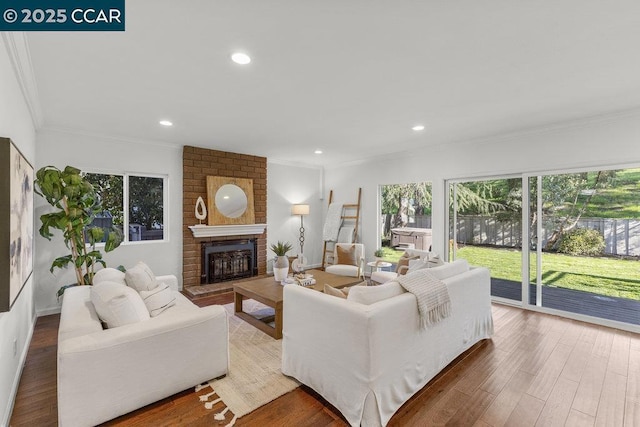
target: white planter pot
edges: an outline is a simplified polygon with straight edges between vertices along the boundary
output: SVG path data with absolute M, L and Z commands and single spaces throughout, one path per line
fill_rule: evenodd
M 273 270 L 274 272 L 274 279 L 277 281 L 281 281 L 287 278 L 289 267 L 289 259 L 285 256 L 277 256 L 274 262 Z

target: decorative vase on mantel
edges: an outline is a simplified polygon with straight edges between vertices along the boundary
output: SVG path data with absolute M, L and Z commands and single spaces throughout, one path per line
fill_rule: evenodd
M 289 261 L 287 255 L 277 256 L 275 257 L 273 269 L 274 273 L 274 279 L 277 281 L 281 281 L 286 279 L 288 274 L 289 266 Z

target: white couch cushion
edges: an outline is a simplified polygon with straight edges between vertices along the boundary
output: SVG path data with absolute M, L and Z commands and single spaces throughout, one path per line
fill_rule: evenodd
M 406 292 L 397 281 L 394 280 L 378 286 L 356 286 L 351 288 L 347 296 L 347 300 L 363 304 L 368 305 L 399 295 Z
M 124 285 L 126 284 L 125 277 L 125 273 L 121 271 L 114 268 L 103 268 L 94 274 L 92 283 L 95 285 L 101 282 L 105 281 L 109 281 L 119 283 Z
M 105 322 L 108 328 L 113 328 L 150 319 L 149 313 L 141 297 L 136 290 L 115 282 L 104 281 L 93 286 L 91 290 L 91 301 L 100 319 Z
M 140 292 L 141 291 L 150 291 L 156 288 L 158 285 L 154 274 L 146 264 L 142 262 L 138 262 L 134 267 L 127 269 L 125 275 L 126 285 Z
M 344 276 L 357 277 L 359 276 L 360 270 L 357 266 L 337 264 L 338 265 L 330 265 L 325 268 L 325 271 L 332 274 Z
M 146 306 L 151 317 L 155 317 L 170 307 L 176 305 L 176 299 L 173 291 L 165 283 L 160 283 L 156 288 L 150 291 L 140 291 L 140 295 L 144 302 L 145 306 Z
M 429 271 L 436 279 L 443 280 L 456 275 L 461 274 L 469 270 L 469 265 L 467 261 L 463 259 L 459 259 L 451 263 L 444 264 L 440 266 L 428 269 Z

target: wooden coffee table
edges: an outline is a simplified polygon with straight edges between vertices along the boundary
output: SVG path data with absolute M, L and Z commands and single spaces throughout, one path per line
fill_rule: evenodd
M 265 277 L 234 284 L 235 315 L 276 339 L 282 339 L 282 334 L 283 318 L 282 314 L 283 300 L 283 286 L 272 277 Z M 336 288 L 340 288 L 359 283 L 363 280 L 359 278 L 335 275 L 319 270 L 310 270 L 306 272 L 312 274 L 317 283 L 309 287 L 322 292 L 325 283 Z M 275 309 L 275 316 L 261 319 L 256 318 L 249 313 L 243 311 L 243 299 L 252 299 Z M 275 326 L 271 327 L 268 323 L 275 320 Z

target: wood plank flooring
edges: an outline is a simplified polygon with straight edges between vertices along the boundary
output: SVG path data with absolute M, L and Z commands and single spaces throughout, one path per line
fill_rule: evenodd
M 435 425 L 470 426 L 640 426 L 640 335 L 506 306 L 493 304 L 495 336 L 475 346 L 457 359 L 399 409 L 390 422 L 390 426 L 430 426 Z M 12 426 L 40 426 L 57 425 L 56 378 L 56 344 L 59 315 L 38 318 L 22 377 L 11 421 Z M 312 390 L 300 387 L 238 420 L 237 426 L 347 426 L 341 414 Z M 106 424 L 116 426 L 223 425 L 227 422 L 215 421 L 213 416 L 222 406 L 210 411 L 205 410 L 190 389 L 114 420 Z M 232 293 L 197 298 L 194 302 L 201 306 L 233 302 Z

